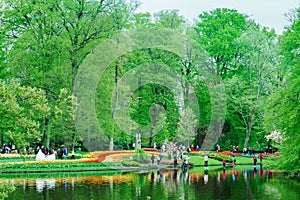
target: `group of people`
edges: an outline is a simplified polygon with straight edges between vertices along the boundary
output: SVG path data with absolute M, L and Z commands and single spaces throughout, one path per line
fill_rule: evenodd
M 8 144 L 3 144 L 1 149 L 1 153 L 3 154 L 7 153 L 11 153 L 15 151 L 16 149 L 16 147 L 14 143 L 10 143 Z
M 157 159 L 153 153 L 151 156 L 151 160 L 153 166 L 156 158 L 157 161 L 157 165 L 159 165 L 164 156 L 163 155 L 161 152 L 157 157 Z
M 45 156 L 48 157 L 46 156 L 54 155 L 54 159 L 56 157 L 59 159 L 67 159 L 69 154 L 69 152 L 67 148 L 58 148 L 56 152 L 53 147 L 48 150 L 49 149 L 43 146 L 41 147 L 37 146 L 35 149 L 36 155 L 39 155 L 37 154 L 42 153 L 44 157 Z M 75 159 L 75 152 L 73 149 L 72 152 L 71 159 Z
M 261 152 L 259 156 L 253 155 L 253 159 L 254 167 L 256 167 L 258 159 L 260 160 L 260 166 L 262 166 L 263 156 Z
M 253 156 L 254 154 L 254 149 L 251 147 L 247 147 L 249 148 L 244 147 L 243 150 L 243 154 L 246 155 L 247 155 L 247 152 L 249 156 Z

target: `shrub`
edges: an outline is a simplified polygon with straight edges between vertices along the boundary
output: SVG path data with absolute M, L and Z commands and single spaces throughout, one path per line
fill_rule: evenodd
M 231 162 L 232 160 L 232 156 L 231 155 L 221 154 L 209 154 L 208 157 L 221 161 L 224 159 L 228 162 Z
M 232 155 L 238 156 L 242 156 L 242 153 L 234 153 L 230 151 L 225 151 L 221 152 L 217 152 L 216 154 L 229 155 L 233 156 Z
M 189 154 L 190 155 L 199 155 L 203 153 L 199 151 L 198 151 L 191 151 Z M 183 155 L 188 155 L 188 153 L 189 152 L 183 152 Z
M 0 199 L 4 199 L 8 197 L 8 194 L 14 191 L 15 189 L 16 188 L 9 183 L 5 183 L 1 185 L 0 186 Z
M 124 166 L 133 167 L 138 167 L 140 164 L 138 162 L 131 160 L 125 160 L 123 161 L 122 162 L 123 167 Z
M 137 162 L 142 163 L 144 163 L 150 161 L 150 158 L 149 157 L 143 149 L 138 149 L 136 150 L 134 155 L 132 155 L 132 159 Z

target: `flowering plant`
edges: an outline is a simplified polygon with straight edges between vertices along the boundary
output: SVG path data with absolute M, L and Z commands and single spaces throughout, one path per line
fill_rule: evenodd
M 275 131 L 274 131 L 270 134 L 265 136 L 265 137 L 267 140 L 271 140 L 275 142 L 276 143 L 281 145 L 282 143 L 283 138 L 281 132 Z
M 230 151 L 224 151 L 222 152 L 218 152 L 215 154 L 229 155 L 233 156 L 231 155 L 240 156 L 243 154 L 239 153 L 234 153 Z

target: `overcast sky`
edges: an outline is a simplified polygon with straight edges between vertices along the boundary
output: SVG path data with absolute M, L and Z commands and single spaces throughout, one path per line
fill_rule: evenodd
M 284 26 L 288 25 L 288 22 L 284 14 L 285 13 L 292 9 L 298 8 L 300 4 L 300 0 L 140 0 L 141 4 L 142 3 L 137 11 L 140 12 L 148 12 L 153 13 L 162 10 L 171 9 L 175 9 L 179 10 L 180 14 L 182 15 L 192 23 L 197 18 L 198 14 L 204 11 L 208 11 L 212 10 L 216 8 L 225 7 L 235 9 L 239 11 L 239 13 L 247 14 L 259 24 L 270 28 L 274 28 L 279 35 L 284 31 Z

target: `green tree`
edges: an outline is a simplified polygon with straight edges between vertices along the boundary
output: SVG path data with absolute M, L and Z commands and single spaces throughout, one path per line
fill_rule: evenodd
M 191 108 L 188 107 L 184 109 L 180 117 L 179 125 L 178 129 L 177 140 L 182 143 L 188 147 L 190 146 L 192 141 L 194 140 L 197 133 L 197 129 L 198 125 L 197 122 L 197 118 L 193 112 Z
M 154 13 L 154 17 L 155 23 L 156 26 L 161 27 L 173 29 L 175 29 L 184 28 L 182 27 L 186 22 L 186 21 L 183 16 L 179 15 L 179 11 L 177 10 L 164 10 Z
M 227 90 L 229 95 L 228 102 L 229 102 L 228 117 L 235 128 L 246 132 L 243 146 L 247 148 L 252 131 L 262 131 L 261 127 L 263 123 L 262 116 L 264 103 L 267 95 L 269 95 L 274 88 L 275 77 L 276 71 L 274 66 L 278 65 L 278 60 L 276 57 L 278 50 L 276 35 L 268 32 L 264 29 L 261 31 L 255 27 L 247 30 L 244 35 L 243 35 L 237 40 L 240 48 L 241 54 L 238 65 L 239 66 L 238 70 L 232 78 L 226 80 L 227 86 Z M 257 141 L 257 138 L 253 138 Z
M 283 82 L 282 87 L 268 98 L 265 115 L 265 123 L 266 129 L 270 132 L 277 131 L 281 133 L 283 137 L 283 142 L 280 148 L 282 155 L 278 160 L 278 166 L 286 170 L 299 170 L 300 162 L 300 148 L 299 141 L 300 143 L 299 131 L 300 127 L 299 123 L 300 117 L 300 66 L 299 61 L 300 44 L 298 39 L 300 32 L 300 9 L 298 8 L 297 20 L 294 21 L 287 29 L 281 37 L 281 52 L 282 57 L 281 63 L 285 76 L 281 76 Z
M 279 131 L 283 137 L 283 142 L 280 151 L 283 155 L 278 160 L 278 166 L 286 170 L 299 170 L 300 162 L 300 144 L 299 146 L 300 138 L 299 131 L 300 127 L 299 123 L 300 117 L 300 67 L 299 63 L 292 72 L 292 76 L 288 79 L 286 88 L 283 88 L 271 95 L 268 101 L 266 109 L 265 118 L 265 123 L 268 131 Z
M 195 29 L 198 34 L 197 40 L 203 47 L 211 57 L 211 61 L 215 64 L 208 66 L 210 70 L 218 75 L 224 76 L 231 71 L 235 69 L 235 65 L 231 62 L 239 57 L 239 48 L 236 43 L 236 39 L 240 37 L 247 28 L 247 17 L 243 15 L 238 13 L 237 10 L 225 8 L 218 8 L 208 12 L 204 12 L 199 15 L 199 20 L 196 25 Z
M 94 47 L 98 42 L 107 38 L 127 26 L 131 16 L 138 4 L 135 1 L 129 2 L 114 0 L 110 1 L 87 1 L 83 0 L 75 1 L 69 0 L 61 2 L 52 0 L 48 1 L 29 1 L 5 0 L 1 2 L 1 16 L 0 20 L 1 28 L 1 44 L 9 44 L 2 59 L 1 72 L 5 74 L 7 79 L 11 79 L 18 80 L 23 85 L 40 88 L 45 91 L 50 106 L 54 110 L 61 93 L 61 88 L 66 88 L 68 92 L 71 92 L 74 80 L 79 66 L 85 57 Z M 46 132 L 53 130 L 49 127 L 54 127 L 52 115 L 49 115 L 42 124 L 45 143 L 49 144 L 50 139 L 48 136 L 56 134 Z M 75 126 L 70 126 L 69 122 L 73 120 L 69 114 L 64 116 L 69 118 L 60 122 L 67 124 L 61 125 L 70 128 L 69 132 L 75 132 Z M 69 110 L 67 107 L 62 110 Z
M 43 123 L 45 118 L 48 114 L 50 110 L 45 94 L 42 90 L 36 88 L 26 87 L 21 86 L 13 82 L 7 84 L 1 81 L 0 96 L 1 96 L 0 105 L 0 115 L 2 119 L 1 128 L 2 137 L 8 139 L 16 145 L 20 149 L 35 142 L 39 142 L 41 140 L 42 132 L 40 128 L 40 124 Z

